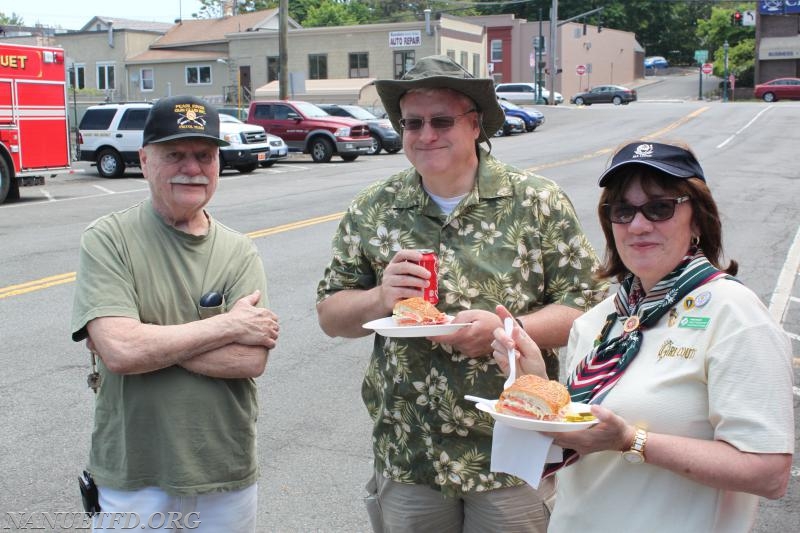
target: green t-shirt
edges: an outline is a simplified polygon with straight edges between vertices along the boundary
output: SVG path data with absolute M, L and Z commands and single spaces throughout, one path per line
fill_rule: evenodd
M 439 257 L 437 309 L 452 315 L 469 308 L 494 312 L 496 304 L 504 304 L 514 315 L 526 314 L 552 303 L 587 310 L 603 298 L 607 284 L 594 281 L 591 274 L 597 263 L 596 255 L 580 226 L 570 201 L 554 182 L 505 165 L 482 150 L 476 185 L 449 215 L 445 215 L 422 188 L 419 174 L 410 169 L 370 186 L 355 198 L 344 216 L 333 239 L 333 258 L 317 288 L 317 302 L 341 290 L 368 289 L 380 284 L 384 270 L 399 249 L 433 249 Z M 506 474 L 490 472 L 492 418 L 464 399 L 465 393 L 495 399 L 501 392 L 505 378 L 491 357 L 469 358 L 454 350 L 452 346 L 433 343 L 424 338 L 387 338 L 376 334 L 373 351 L 362 387 L 362 397 L 374 423 L 373 446 L 377 468 L 394 481 L 428 485 L 449 495 L 488 490 L 524 483 Z
M 99 485 L 121 490 L 133 490 L 154 485 L 172 494 L 197 494 L 221 490 L 235 490 L 253 484 L 258 476 L 256 450 L 257 390 L 253 379 L 218 379 L 196 374 L 177 366 L 139 375 L 119 375 L 111 372 L 100 362 L 101 385 L 97 395 L 89 468 Z M 95 220 L 84 232 L 82 239 L 72 319 L 72 338 L 76 341 L 86 338 L 86 324 L 94 318 L 110 316 L 130 317 L 149 324 L 176 325 L 202 319 L 198 303 L 202 295 L 212 290 L 224 294 L 224 303 L 216 312 L 226 312 L 237 300 L 259 288 L 263 295 L 258 305 L 266 308 L 266 280 L 260 256 L 252 240 L 210 219 L 209 233 L 203 237 L 183 233 L 163 222 L 149 201 Z

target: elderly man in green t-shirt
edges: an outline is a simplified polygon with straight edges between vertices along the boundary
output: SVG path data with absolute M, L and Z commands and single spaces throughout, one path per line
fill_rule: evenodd
M 397 301 L 418 295 L 430 282 L 428 270 L 419 265 L 421 248 L 433 250 L 439 258 L 437 309 L 455 317 L 453 322 L 470 324 L 447 336 L 429 332 L 423 337 L 376 336 L 361 396 L 373 420 L 374 479 L 369 483 L 371 518 L 376 531 L 393 532 L 494 531 L 545 532 L 553 488 L 545 480 L 537 491 L 512 475 L 490 472 L 492 419 L 463 398 L 467 394 L 497 399 L 506 379 L 490 355 L 494 329 L 502 325 L 494 309 L 502 303 L 521 319 L 522 326 L 541 347 L 554 348 L 565 345 L 572 322 L 602 297 L 605 286 L 590 276 L 597 259 L 565 194 L 556 183 L 502 163 L 481 147 L 505 122 L 490 79 L 475 78 L 447 56 L 424 57 L 400 79 L 374 82 L 391 122 L 402 133 L 404 153 L 413 166 L 360 192 L 346 212 L 333 239 L 333 257 L 317 289 L 317 309 L 321 328 L 330 336 L 361 337 L 374 333 L 361 325 L 390 316 Z M 557 358 L 548 357 L 550 375 L 557 378 Z
M 216 189 L 219 173 L 219 122 L 218 112 L 200 98 L 177 95 L 157 101 L 146 121 L 140 153 L 142 172 L 150 188 L 150 197 L 142 203 L 96 220 L 83 232 L 72 320 L 72 340 L 86 340 L 99 367 L 94 429 L 87 471 L 99 488 L 99 513 L 94 518 L 95 531 L 114 527 L 111 512 L 136 512 L 146 527 L 150 516 L 183 516 L 182 525 L 204 532 L 255 532 L 258 466 L 256 451 L 257 390 L 253 379 L 263 374 L 270 349 L 275 347 L 279 332 L 277 316 L 267 308 L 266 279 L 259 253 L 251 240 L 214 220 L 204 209 Z

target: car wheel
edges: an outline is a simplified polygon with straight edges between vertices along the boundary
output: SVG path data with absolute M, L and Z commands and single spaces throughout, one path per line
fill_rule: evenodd
M 243 174 L 251 173 L 252 172 L 257 168 L 258 164 L 259 163 L 253 163 L 245 165 L 241 165 L 234 167 L 237 171 Z
M 575 104 L 579 106 L 585 105 L 584 104 L 584 99 L 580 97 L 576 97 L 575 100 Z
M 375 134 L 371 134 L 372 144 L 367 152 L 367 155 L 375 155 L 379 154 L 382 148 L 382 144 L 380 138 Z
M 101 150 L 97 156 L 96 163 L 98 174 L 103 177 L 108 178 L 117 178 L 123 175 L 125 168 L 124 162 L 120 154 L 114 149 L 106 148 L 108 149 Z
M 777 101 L 777 99 L 774 94 L 775 93 L 768 92 L 764 93 L 763 98 L 764 101 L 769 103 Z
M 317 163 L 326 163 L 330 161 L 333 155 L 333 145 L 329 140 L 323 137 L 317 137 L 311 141 L 311 143 L 309 151 L 312 157 L 312 160 Z
M 354 161 L 358 158 L 358 154 L 354 155 L 341 155 L 340 157 L 346 162 L 350 162 Z
M 621 105 L 622 101 L 621 97 L 617 96 L 614 96 L 612 100 L 612 103 L 615 105 Z

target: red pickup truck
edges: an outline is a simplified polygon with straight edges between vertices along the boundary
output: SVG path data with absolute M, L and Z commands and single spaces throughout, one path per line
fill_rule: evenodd
M 269 101 L 254 101 L 250 103 L 247 122 L 261 126 L 269 133 L 281 137 L 286 143 L 291 151 L 297 151 L 310 154 L 314 162 L 328 162 L 333 155 L 338 155 L 345 161 L 354 161 L 360 154 L 365 154 L 371 149 L 372 141 L 367 123 L 349 118 L 332 116 L 312 103 L 300 101 L 273 100 Z

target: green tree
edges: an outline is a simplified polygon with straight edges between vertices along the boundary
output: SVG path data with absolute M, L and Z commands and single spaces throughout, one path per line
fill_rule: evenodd
M 22 18 L 18 15 L 16 13 L 12 12 L 10 16 L 6 15 L 4 12 L 0 12 L 0 25 L 24 26 L 24 22 Z
M 739 85 L 752 86 L 754 78 L 755 52 L 755 29 L 751 26 L 736 26 L 731 23 L 732 15 L 736 10 L 743 11 L 751 8 L 750 2 L 728 7 L 714 7 L 708 20 L 698 20 L 697 33 L 699 41 L 709 50 L 713 50 L 714 72 L 715 76 L 723 76 L 725 71 L 724 56 L 724 43 L 728 42 L 728 72 L 734 74 L 737 78 Z

